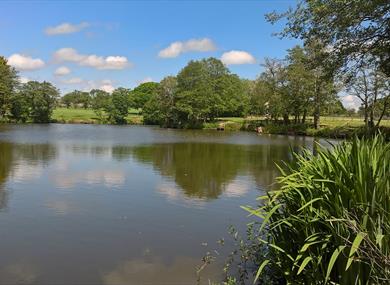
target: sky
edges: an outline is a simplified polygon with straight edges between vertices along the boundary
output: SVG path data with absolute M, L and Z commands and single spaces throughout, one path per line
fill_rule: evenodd
M 127 1 L 10 1 L 0 2 L 0 10 L 2 14 L 0 21 L 0 55 L 5 56 L 10 64 L 18 70 L 22 82 L 33 80 L 53 82 L 63 93 L 76 89 L 85 90 L 100 88 L 110 92 L 117 87 L 133 88 L 143 82 L 158 81 L 169 75 L 176 75 L 190 61 L 212 56 L 221 59 L 230 70 L 243 78 L 254 79 L 259 75 L 262 69 L 261 64 L 265 57 L 280 58 L 284 57 L 288 49 L 300 43 L 299 40 L 287 38 L 281 39 L 273 34 L 283 29 L 283 22 L 273 25 L 267 22 L 264 15 L 275 10 L 281 12 L 296 4 L 296 0 L 284 1 L 258 0 L 244 1 L 200 0 L 196 1 Z

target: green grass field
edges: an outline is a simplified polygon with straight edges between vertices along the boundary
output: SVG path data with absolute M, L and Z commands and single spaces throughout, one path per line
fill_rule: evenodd
M 356 117 L 322 116 L 320 119 L 320 123 L 321 127 L 327 127 L 331 128 L 336 127 L 359 127 L 363 126 L 363 118 Z M 262 117 L 256 117 L 252 116 L 247 118 L 235 117 L 227 117 L 217 119 L 221 122 L 232 123 L 243 123 L 246 119 L 246 121 L 257 120 L 262 120 L 266 118 Z M 381 126 L 390 127 L 390 119 L 383 119 L 381 122 Z M 313 118 L 308 116 L 308 122 L 312 122 Z
M 79 123 L 90 124 L 99 123 L 99 118 L 92 109 L 58 108 L 53 111 L 52 119 L 57 122 L 62 123 Z M 142 117 L 139 113 L 139 110 L 135 109 L 131 109 L 127 118 L 128 123 L 133 124 L 142 124 Z
M 341 136 L 347 133 L 352 134 L 361 127 L 363 126 L 363 118 L 355 117 L 320 117 L 320 130 L 315 130 L 310 127 L 302 131 L 301 128 L 290 130 L 288 126 L 270 126 L 267 131 L 270 133 L 288 133 L 295 132 L 298 134 L 305 134 L 311 136 L 322 136 L 326 137 Z M 58 108 L 53 111 L 53 121 L 60 123 L 99 124 L 100 122 L 98 117 L 92 109 Z M 204 127 L 207 129 L 216 129 L 222 122 L 224 125 L 226 130 L 240 130 L 245 122 L 247 123 L 253 121 L 263 120 L 265 118 L 252 116 L 247 118 L 233 117 L 220 118 L 214 122 L 206 123 Z M 128 124 L 142 124 L 143 122 L 142 115 L 140 114 L 140 110 L 132 109 L 127 118 Z M 390 119 L 384 119 L 380 125 L 384 127 L 390 128 Z M 312 118 L 308 117 L 308 123 L 312 122 Z

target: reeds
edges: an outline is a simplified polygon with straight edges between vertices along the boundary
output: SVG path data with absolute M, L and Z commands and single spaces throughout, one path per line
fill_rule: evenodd
M 344 142 L 330 150 L 321 149 L 315 157 L 309 151 L 296 155 L 297 163 L 287 169 L 280 168 L 282 174 L 278 181 L 281 186 L 278 191 L 273 191 L 260 198 L 262 205 L 258 208 L 245 207 L 250 213 L 261 218 L 257 241 L 266 247 L 265 257 L 254 262 L 258 264 L 256 280 L 264 273 L 271 274 L 275 283 L 302 284 L 390 284 L 390 144 L 385 142 L 381 135 L 371 138 L 354 139 L 350 142 Z

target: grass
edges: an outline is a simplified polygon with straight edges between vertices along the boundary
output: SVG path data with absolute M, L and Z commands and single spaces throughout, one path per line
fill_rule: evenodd
M 92 109 L 59 108 L 56 108 L 53 112 L 52 118 L 54 122 L 65 123 L 70 123 L 91 124 L 99 124 L 99 118 Z M 129 114 L 127 118 L 128 124 L 142 124 L 142 117 L 139 113 L 139 110 L 135 109 L 130 109 Z
M 352 117 L 329 117 L 321 117 L 320 125 L 320 129 L 316 130 L 311 127 L 312 118 L 308 116 L 308 123 L 305 125 L 297 125 L 291 124 L 286 126 L 271 123 L 263 128 L 264 133 L 277 134 L 303 135 L 324 137 L 341 138 L 352 137 L 356 134 L 361 133 L 361 128 L 364 126 L 362 118 Z M 251 116 L 246 118 L 238 117 L 229 117 L 219 118 L 213 122 L 209 122 L 204 125 L 204 129 L 216 129 L 223 125 L 226 131 L 233 131 L 242 130 L 253 131 L 264 122 L 264 117 Z M 61 123 L 99 124 L 100 122 L 98 117 L 92 109 L 56 108 L 53 113 L 53 121 Z M 127 118 L 128 124 L 143 124 L 143 119 L 139 109 L 131 109 Z M 384 128 L 384 133 L 387 133 L 390 128 L 390 119 L 384 119 L 381 124 Z
M 260 218 L 257 236 L 251 241 L 263 246 L 266 250 L 252 262 L 258 265 L 256 277 L 260 278 L 267 272 L 276 284 L 389 284 L 390 280 L 390 146 L 380 135 L 372 139 L 355 139 L 350 142 L 345 142 L 337 146 L 332 150 L 320 150 L 318 154 L 314 155 L 307 151 L 297 156 L 295 166 L 290 166 L 288 171 L 282 171 L 282 176 L 277 180 L 280 186 L 279 190 L 270 192 L 265 196 L 260 198 L 263 206 L 256 208 L 245 207 L 251 214 Z

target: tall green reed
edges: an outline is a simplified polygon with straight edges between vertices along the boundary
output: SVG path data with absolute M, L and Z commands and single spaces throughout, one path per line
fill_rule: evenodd
M 258 208 L 243 207 L 261 220 L 255 242 L 264 245 L 266 253 L 258 260 L 253 260 L 258 266 L 255 282 L 263 279 L 264 274 L 271 274 L 274 283 L 300 284 L 384 284 L 390 281 L 390 144 L 385 142 L 382 136 L 378 135 L 373 138 L 354 139 L 336 146 L 331 150 L 321 149 L 315 157 L 308 150 L 296 156 L 297 162 L 292 166 L 280 169 L 282 174 L 278 181 L 280 186 L 279 190 L 270 192 L 265 196 L 259 198 L 262 206 Z

